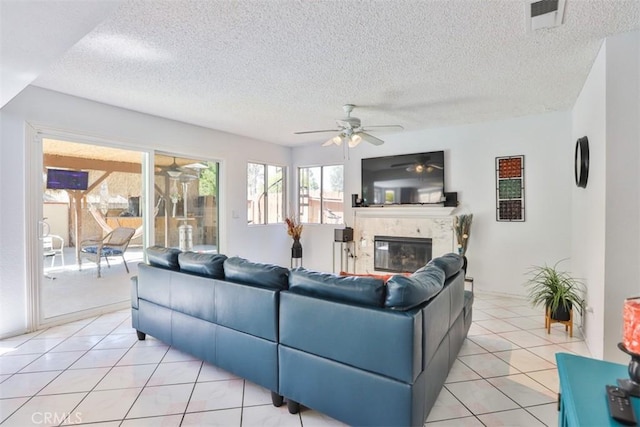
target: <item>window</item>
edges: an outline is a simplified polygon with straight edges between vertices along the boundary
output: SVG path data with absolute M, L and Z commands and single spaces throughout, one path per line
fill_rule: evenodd
M 248 163 L 247 176 L 247 202 L 248 224 L 269 224 L 280 223 L 284 221 L 284 209 L 285 203 L 284 186 L 284 168 L 280 166 L 276 166 L 263 164 Z
M 301 222 L 308 223 L 341 224 L 344 222 L 344 200 L 343 165 L 334 165 L 332 166 L 308 167 L 299 168 L 299 195 L 300 217 Z

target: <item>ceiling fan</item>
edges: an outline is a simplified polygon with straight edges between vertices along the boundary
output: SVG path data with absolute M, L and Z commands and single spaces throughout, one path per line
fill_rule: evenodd
M 173 162 L 169 165 L 164 166 L 160 165 L 156 165 L 156 173 L 166 173 L 169 177 L 174 178 L 175 178 L 179 177 L 182 173 L 181 166 L 179 166 L 176 162 L 176 157 L 173 157 Z
M 391 166 L 392 168 L 397 167 L 403 167 L 409 172 L 414 172 L 419 174 L 424 173 L 431 173 L 434 169 L 443 170 L 444 166 L 435 162 L 431 162 L 431 156 L 421 156 L 418 160 L 414 162 L 393 164 Z
M 331 138 L 321 145 L 328 146 L 334 144 L 340 146 L 343 142 L 347 143 L 350 148 L 354 147 L 364 140 L 374 145 L 382 145 L 384 141 L 364 131 L 373 128 L 388 128 L 405 129 L 400 125 L 384 125 L 368 126 L 367 129 L 363 127 L 359 118 L 350 116 L 356 105 L 351 104 L 346 104 L 342 107 L 346 115 L 343 119 L 336 119 L 337 129 L 318 130 L 294 132 L 296 134 L 325 133 L 323 132 L 338 132 L 338 135 Z
M 181 177 L 193 176 L 194 178 L 198 178 L 194 174 L 198 174 L 200 169 L 205 169 L 208 167 L 206 165 L 200 162 L 197 162 L 185 165 L 178 165 L 176 161 L 176 157 L 173 157 L 173 161 L 170 165 L 166 166 L 160 166 L 156 167 L 156 171 L 160 173 L 165 173 L 171 178 L 177 179 L 177 178 Z

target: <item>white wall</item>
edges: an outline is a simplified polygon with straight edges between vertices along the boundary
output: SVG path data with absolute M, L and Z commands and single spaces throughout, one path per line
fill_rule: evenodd
M 220 219 L 221 251 L 228 255 L 238 255 L 257 261 L 288 265 L 290 241 L 282 225 L 248 227 L 246 219 L 246 161 L 259 159 L 265 162 L 289 165 L 292 151 L 286 147 L 138 113 L 34 87 L 28 87 L 0 111 L 1 128 L 0 159 L 0 198 L 2 205 L 0 212 L 0 336 L 21 332 L 26 328 L 26 287 L 27 273 L 33 266 L 26 265 L 26 220 L 25 216 L 26 166 L 32 160 L 25 156 L 25 127 L 28 122 L 51 128 L 98 138 L 124 144 L 130 148 L 143 150 L 154 149 L 189 156 L 194 156 L 221 160 Z
M 631 296 L 637 296 L 640 292 L 640 238 L 640 170 L 638 166 L 640 158 L 640 133 L 638 127 L 640 116 L 640 105 L 637 100 L 640 89 L 640 32 L 615 36 L 606 40 L 607 69 L 606 74 L 606 190 L 605 293 L 604 328 L 604 359 L 626 362 L 630 359 L 615 347 L 621 338 L 622 328 L 622 308 L 624 299 Z
M 585 314 L 585 337 L 592 355 L 601 358 L 603 353 L 604 309 L 605 241 L 606 145 L 605 99 L 606 95 L 605 81 L 606 69 L 606 48 L 603 47 L 592 67 L 591 71 L 575 104 L 572 113 L 572 139 L 565 142 L 573 150 L 577 139 L 586 135 L 589 140 L 590 163 L 587 187 L 583 189 L 573 185 L 572 194 L 571 220 L 572 228 L 572 242 L 571 253 L 573 274 L 583 280 L 587 289 L 587 300 L 588 310 Z
M 524 296 L 525 271 L 533 264 L 554 263 L 569 256 L 571 238 L 570 220 L 572 173 L 572 149 L 567 143 L 571 138 L 571 118 L 569 113 L 552 113 L 541 115 L 472 125 L 384 135 L 385 144 L 377 147 L 364 142 L 349 152 L 350 159 L 344 160 L 342 147 L 321 147 L 317 145 L 292 149 L 294 167 L 345 162 L 345 199 L 349 206 L 344 218 L 353 218 L 350 203 L 352 193 L 360 193 L 360 158 L 406 153 L 445 150 L 446 175 L 445 179 L 446 191 L 456 191 L 464 208 L 474 214 L 474 218 L 468 251 L 470 274 L 474 276 L 477 289 Z M 525 154 L 526 221 L 519 223 L 497 222 L 495 214 L 495 157 Z M 303 234 L 304 260 L 306 267 L 329 271 L 332 267 L 332 252 L 333 230 L 337 226 L 317 225 L 308 227 Z
M 589 136 L 591 157 L 589 181 L 586 190 L 573 190 L 572 211 L 573 230 L 572 254 L 576 261 L 574 265 L 588 283 L 588 303 L 594 312 L 587 315 L 586 339 L 592 354 L 596 357 L 627 364 L 629 357 L 616 348 L 622 333 L 622 309 L 624 298 L 639 295 L 640 251 L 640 130 L 640 31 L 610 37 L 605 42 L 573 110 L 573 139 L 585 135 Z

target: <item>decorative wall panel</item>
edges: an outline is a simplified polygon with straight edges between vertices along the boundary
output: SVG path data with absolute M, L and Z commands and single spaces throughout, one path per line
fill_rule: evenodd
M 496 160 L 496 220 L 510 222 L 517 221 L 521 222 L 525 220 L 525 198 L 524 175 L 524 155 L 519 156 L 497 157 Z

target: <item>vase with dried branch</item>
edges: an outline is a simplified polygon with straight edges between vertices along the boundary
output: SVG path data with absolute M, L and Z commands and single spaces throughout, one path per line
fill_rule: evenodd
M 302 246 L 300 242 L 300 239 L 303 228 L 303 225 L 295 217 L 291 216 L 284 219 L 287 226 L 287 231 L 288 235 L 292 237 L 294 241 L 292 247 L 292 258 L 302 258 Z
M 457 242 L 458 253 L 463 256 L 465 256 L 467 249 L 470 235 L 470 231 L 473 219 L 473 214 L 463 214 L 455 216 L 455 224 L 454 226 Z

